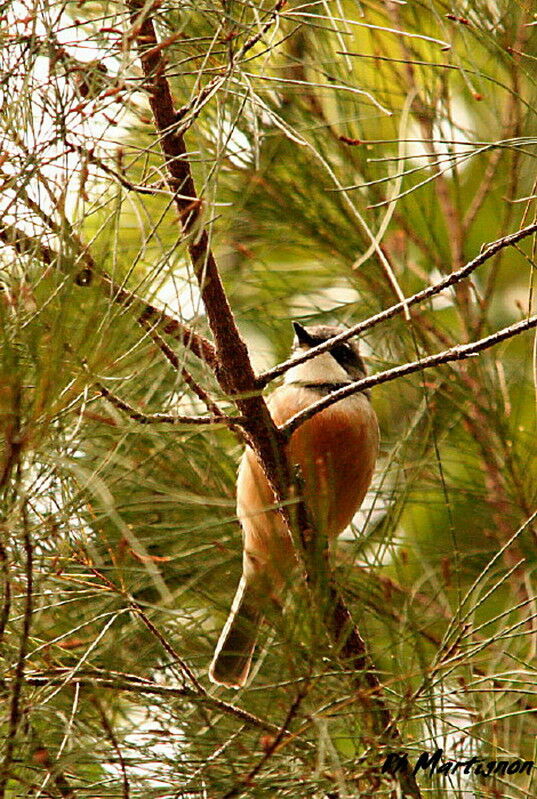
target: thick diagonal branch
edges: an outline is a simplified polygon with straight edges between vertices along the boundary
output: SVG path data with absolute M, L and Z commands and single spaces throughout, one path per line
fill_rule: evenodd
M 221 387 L 235 402 L 240 412 L 246 419 L 249 441 L 263 463 L 272 486 L 279 496 L 286 496 L 289 479 L 279 433 L 260 394 L 246 346 L 239 333 L 210 245 L 208 233 L 203 226 L 203 201 L 197 196 L 183 134 L 177 131 L 177 116 L 165 71 L 166 63 L 157 39 L 150 8 L 140 0 L 132 0 L 129 4 L 133 34 L 136 39 L 147 91 L 168 173 L 168 184 L 173 192 L 189 254 L 200 289 L 216 348 L 216 375 Z
M 231 397 L 244 417 L 248 440 L 260 460 L 277 500 L 282 501 L 292 494 L 293 478 L 286 460 L 283 437 L 271 418 L 266 405 L 259 393 L 259 387 L 249 359 L 247 348 L 240 335 L 210 246 L 208 234 L 203 227 L 203 203 L 196 193 L 183 135 L 177 131 L 175 110 L 169 84 L 165 75 L 166 63 L 158 43 L 149 7 L 139 0 L 129 2 L 133 33 L 136 37 L 148 94 L 168 172 L 168 183 L 174 195 L 193 268 L 199 284 L 216 347 L 217 360 L 216 375 L 221 386 Z M 333 586 L 330 606 L 326 620 L 331 635 L 345 656 L 352 656 L 353 663 L 368 673 L 367 684 L 376 694 L 376 705 L 382 709 L 381 728 L 387 732 L 391 742 L 401 746 L 401 737 L 382 696 L 380 683 L 371 671 L 364 644 L 337 589 Z M 405 775 L 400 779 L 403 793 L 419 799 L 420 793 L 414 779 Z M 306 534 L 307 519 L 299 519 L 300 533 Z

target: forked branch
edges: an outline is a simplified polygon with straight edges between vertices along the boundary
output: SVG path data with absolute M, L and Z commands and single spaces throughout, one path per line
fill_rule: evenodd
M 151 7 L 138 0 L 131 0 L 128 4 L 149 98 L 168 172 L 168 183 L 174 195 L 189 253 L 216 345 L 217 362 L 216 375 L 221 386 L 235 402 L 245 421 L 249 442 L 259 458 L 277 500 L 282 502 L 292 495 L 293 480 L 285 455 L 283 439 L 270 416 L 251 365 L 246 347 L 238 331 L 203 224 L 202 202 L 196 193 L 183 135 L 177 130 L 175 110 L 169 84 L 165 75 L 166 63 L 157 39 L 151 15 Z M 365 656 L 365 646 L 338 591 L 334 586 L 326 619 L 329 632 L 338 648 L 363 667 L 371 687 L 371 674 L 368 660 Z M 375 678 L 376 708 L 382 708 L 382 728 L 386 742 L 402 746 L 401 736 L 382 695 L 380 683 Z M 412 775 L 401 775 L 400 782 L 404 794 L 419 799 L 420 791 Z M 357 651 L 349 651 L 359 642 Z M 301 526 L 307 525 L 307 520 L 301 520 Z

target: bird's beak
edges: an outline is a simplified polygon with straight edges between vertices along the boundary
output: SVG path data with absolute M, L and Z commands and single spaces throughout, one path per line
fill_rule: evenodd
M 304 345 L 311 347 L 315 345 L 315 343 L 313 339 L 308 332 L 306 328 L 299 323 L 293 320 L 293 327 L 299 344 Z

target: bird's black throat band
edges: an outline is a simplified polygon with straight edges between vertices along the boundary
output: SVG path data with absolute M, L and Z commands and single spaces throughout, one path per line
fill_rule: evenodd
M 304 381 L 297 380 L 287 383 L 287 385 L 297 386 L 303 388 L 315 391 L 323 395 L 328 395 L 344 387 L 351 385 L 351 381 L 345 382 L 326 382 Z M 367 390 L 360 392 L 356 392 L 363 394 L 369 398 L 370 392 Z

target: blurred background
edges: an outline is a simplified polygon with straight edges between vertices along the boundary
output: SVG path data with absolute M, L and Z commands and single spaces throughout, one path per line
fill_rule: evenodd
M 207 412 L 181 368 L 225 411 L 233 411 L 206 364 L 164 332 L 182 367 L 174 370 L 148 329 L 137 324 L 136 303 L 118 302 L 120 288 L 134 293 L 200 334 L 211 337 L 163 164 L 136 48 L 136 23 L 126 2 L 17 2 L 2 4 L 0 303 L 0 521 L 2 706 L 0 796 L 68 797 L 368 797 L 385 750 L 369 733 L 351 680 L 306 600 L 289 608 L 280 624 L 263 630 L 251 685 L 233 695 L 209 684 L 206 671 L 241 570 L 240 531 L 234 509 L 234 483 L 242 443 L 225 427 L 141 424 L 101 397 L 99 384 L 144 414 Z M 535 162 L 537 22 L 531 3 L 519 0 L 268 3 L 164 0 L 144 6 L 155 22 L 208 233 L 236 319 L 258 372 L 288 357 L 293 321 L 350 326 L 437 282 L 476 256 L 484 245 L 535 221 L 537 190 Z M 475 357 L 383 384 L 371 395 L 381 426 L 381 453 L 371 493 L 338 547 L 336 569 L 346 599 L 370 652 L 410 757 L 442 747 L 448 760 L 536 760 L 536 500 L 534 336 L 528 331 Z M 365 333 L 360 346 L 372 373 L 488 335 L 534 313 L 535 237 L 499 251 L 468 279 Z M 486 776 L 460 773 L 419 779 L 428 797 L 534 797 L 535 777 L 525 774 Z M 271 751 L 274 734 L 211 704 L 203 689 L 277 726 L 287 722 L 297 734 Z M 383 780 L 374 795 L 389 796 L 394 786 Z M 199 691 L 180 663 L 199 679 Z

